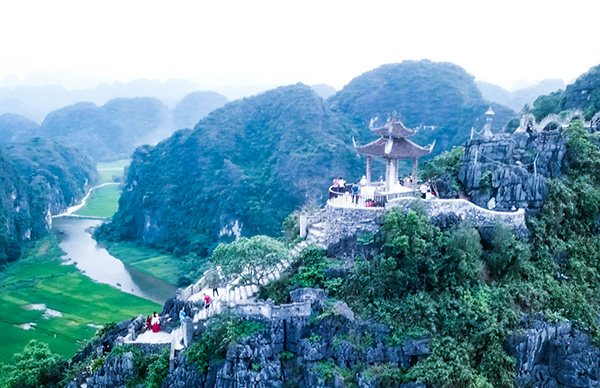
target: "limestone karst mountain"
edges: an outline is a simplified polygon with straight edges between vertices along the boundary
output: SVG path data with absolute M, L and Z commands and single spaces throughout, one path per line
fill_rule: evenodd
M 220 239 L 231 239 L 240 234 L 249 235 L 260 233 L 274 235 L 279 233 L 282 221 L 289 213 L 302 206 L 319 204 L 326 198 L 332 175 L 338 175 L 356 179 L 362 173 L 360 161 L 351 147 L 351 138 L 321 98 L 307 86 L 299 84 L 278 88 L 253 97 L 235 101 L 213 112 L 199 122 L 192 131 L 180 131 L 154 147 L 142 147 L 135 152 L 120 202 L 120 209 L 104 232 L 114 237 L 142 241 L 155 246 L 182 251 L 196 250 L 205 255 Z
M 89 157 L 77 150 L 57 142 L 38 138 L 26 142 L 11 144 L 0 149 L 0 219 L 2 223 L 0 230 L 0 264 L 17 258 L 19 253 L 19 242 L 38 238 L 49 230 L 50 214 L 57 214 L 79 201 L 85 194 L 85 190 L 98 179 L 95 165 Z

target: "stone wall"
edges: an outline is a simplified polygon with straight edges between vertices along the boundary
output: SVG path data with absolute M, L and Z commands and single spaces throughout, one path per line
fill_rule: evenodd
M 323 213 L 323 218 L 325 235 L 324 239 L 329 253 L 339 255 L 354 251 L 357 236 L 362 233 L 377 233 L 380 229 L 384 212 L 393 208 L 399 208 L 406 211 L 414 205 L 415 201 L 422 203 L 426 208 L 434 224 L 442 228 L 449 227 L 464 220 L 470 220 L 480 231 L 484 239 L 498 222 L 502 222 L 508 226 L 520 237 L 528 235 L 524 208 L 510 212 L 493 211 L 477 206 L 470 202 L 462 199 L 442 200 L 444 199 L 426 200 L 409 197 L 402 197 L 388 202 L 386 208 L 341 208 L 327 205 Z
M 466 220 L 471 221 L 484 237 L 500 222 L 510 227 L 517 236 L 523 237 L 528 235 L 524 208 L 513 212 L 509 212 L 491 211 L 478 206 L 464 199 L 439 199 L 426 201 L 418 199 L 399 199 L 388 203 L 388 208 L 399 208 L 407 211 L 417 201 L 421 202 L 426 208 L 433 223 L 439 227 L 444 228 L 448 227 Z
M 322 216 L 322 221 L 325 226 L 325 239 L 324 243 L 327 247 L 328 252 L 332 253 L 341 254 L 350 250 L 355 246 L 357 235 L 363 233 L 367 234 L 378 232 L 381 224 L 381 219 L 386 209 L 380 208 L 345 208 L 326 205 L 325 209 Z

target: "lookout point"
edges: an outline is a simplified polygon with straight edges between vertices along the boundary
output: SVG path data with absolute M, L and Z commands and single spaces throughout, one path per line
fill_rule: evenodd
M 352 188 L 340 187 L 336 188 L 332 186 L 330 190 L 330 203 L 339 206 L 347 202 L 354 204 L 354 206 L 384 207 L 388 200 L 405 196 L 411 196 L 416 193 L 418 159 L 431 153 L 436 141 L 425 147 L 420 146 L 407 139 L 415 134 L 414 130 L 408 128 L 398 119 L 394 117 L 388 120 L 384 126 L 370 128 L 371 132 L 380 136 L 380 138 L 361 147 L 354 141 L 354 148 L 360 153 L 366 156 L 366 174 L 360 182 L 358 186 L 361 195 L 354 193 L 352 197 L 346 195 Z M 372 157 L 383 158 L 386 162 L 385 181 L 374 182 L 372 178 Z M 400 181 L 398 171 L 398 160 L 412 160 L 412 178 Z

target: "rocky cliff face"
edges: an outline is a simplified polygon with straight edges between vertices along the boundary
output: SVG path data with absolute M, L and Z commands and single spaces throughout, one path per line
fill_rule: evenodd
M 600 350 L 591 344 L 590 336 L 573 327 L 569 322 L 557 323 L 550 323 L 538 320 L 531 323 L 528 328 L 510 338 L 507 342 L 507 350 L 516 360 L 516 368 L 517 372 L 515 382 L 518 387 L 596 387 L 600 386 Z
M 547 193 L 547 186 L 543 183 L 545 179 L 559 177 L 566 149 L 564 134 L 559 130 L 537 133 L 531 133 L 499 134 L 490 139 L 472 139 L 465 144 L 465 151 L 463 159 L 463 165 L 459 173 L 459 179 L 471 201 L 480 206 L 496 210 L 514 210 L 520 208 L 532 210 L 539 210 Z

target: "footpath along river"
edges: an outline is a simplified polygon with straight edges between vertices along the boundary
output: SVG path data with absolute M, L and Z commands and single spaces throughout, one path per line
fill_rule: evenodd
M 108 284 L 121 290 L 162 304 L 167 299 L 174 296 L 176 287 L 152 276 L 146 274 L 126 265 L 118 259 L 110 255 L 107 250 L 99 246 L 90 233 L 90 229 L 98 226 L 106 221 L 83 218 L 72 218 L 73 208 L 80 208 L 81 204 L 70 208 L 63 214 L 52 218 L 52 232 L 59 238 L 59 246 L 66 253 L 63 257 L 66 264 L 74 264 L 85 275 L 98 282 Z

